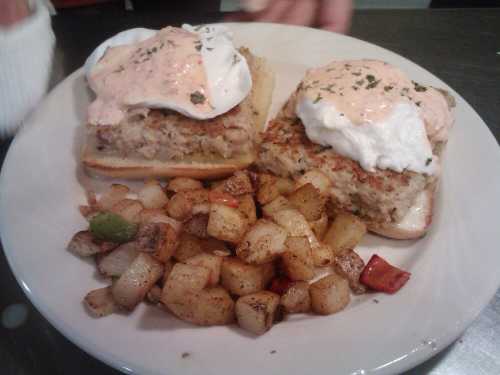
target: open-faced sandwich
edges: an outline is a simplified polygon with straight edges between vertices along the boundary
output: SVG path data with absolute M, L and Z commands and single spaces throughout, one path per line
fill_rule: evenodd
M 201 178 L 224 176 L 251 164 L 257 156 L 256 138 L 265 123 L 274 85 L 274 77 L 264 60 L 251 54 L 247 48 L 235 49 L 228 31 L 224 26 L 206 26 L 195 28 L 186 25 L 182 28 L 167 27 L 159 31 L 136 29 L 121 33 L 101 45 L 87 62 L 87 80 L 96 97 L 88 109 L 87 137 L 82 158 L 84 166 L 92 173 L 114 177 L 135 178 L 185 176 Z
M 426 233 L 431 221 L 433 210 L 433 199 L 440 170 L 440 157 L 453 121 L 451 109 L 454 105 L 453 99 L 446 92 L 411 81 L 403 72 L 385 62 L 370 60 L 335 61 L 325 66 L 309 70 L 276 119 L 271 122 L 263 138 L 258 163 L 259 168 L 283 177 L 292 177 L 296 179 L 310 170 L 318 170 L 331 180 L 332 186 L 330 192 L 334 206 L 340 210 L 354 213 L 362 218 L 371 230 L 388 237 L 400 239 L 417 238 Z

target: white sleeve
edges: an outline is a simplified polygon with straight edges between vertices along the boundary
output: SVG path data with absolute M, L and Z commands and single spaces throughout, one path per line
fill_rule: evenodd
M 21 125 L 23 120 L 35 107 L 46 92 L 51 71 L 53 51 L 55 40 L 51 27 L 50 16 L 46 7 L 40 2 L 35 2 L 31 16 L 10 28 L 0 28 L 0 136 L 11 134 Z

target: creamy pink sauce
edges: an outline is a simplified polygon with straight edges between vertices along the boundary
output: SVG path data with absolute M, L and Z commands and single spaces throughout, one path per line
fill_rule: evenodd
M 445 98 L 441 93 L 432 87 L 424 86 L 412 81 L 401 71 L 393 66 L 381 61 L 371 60 L 347 60 L 345 61 L 335 61 L 323 67 L 309 70 L 301 84 L 302 88 L 298 93 L 298 100 L 303 96 L 315 102 L 326 101 L 332 103 L 337 110 L 345 114 L 354 124 L 373 123 L 379 122 L 388 116 L 396 104 L 403 101 L 412 102 L 418 107 L 426 128 L 428 138 L 437 141 L 447 140 L 448 129 L 452 126 L 453 119 Z
M 130 108 L 139 107 L 155 108 L 155 103 L 163 103 L 168 102 L 171 107 L 187 108 L 191 107 L 198 112 L 208 112 L 212 110 L 206 75 L 202 61 L 200 39 L 198 35 L 179 28 L 168 27 L 161 30 L 153 37 L 136 44 L 113 47 L 109 48 L 90 73 L 89 84 L 98 97 L 90 106 L 88 112 L 88 121 L 92 124 L 101 124 L 110 125 L 117 124 L 123 119 Z

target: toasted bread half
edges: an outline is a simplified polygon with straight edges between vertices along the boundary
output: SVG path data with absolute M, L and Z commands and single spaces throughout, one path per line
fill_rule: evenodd
M 263 58 L 253 56 L 247 48 L 241 48 L 240 52 L 246 57 L 252 76 L 253 83 L 250 95 L 238 106 L 243 107 L 236 110 L 243 110 L 250 114 L 247 121 L 252 122 L 253 131 L 249 141 L 251 144 L 247 151 L 226 158 L 221 155 L 207 154 L 200 152 L 194 152 L 179 158 L 172 159 L 164 158 L 143 158 L 136 155 L 125 154 L 118 152 L 102 152 L 98 149 L 95 135 L 89 132 L 82 154 L 82 162 L 89 174 L 132 179 L 182 176 L 196 178 L 215 178 L 229 175 L 235 171 L 246 167 L 253 163 L 257 155 L 258 135 L 263 129 L 267 120 L 268 111 L 270 106 L 274 87 L 274 73 Z M 222 114 L 219 118 L 226 116 L 231 114 Z

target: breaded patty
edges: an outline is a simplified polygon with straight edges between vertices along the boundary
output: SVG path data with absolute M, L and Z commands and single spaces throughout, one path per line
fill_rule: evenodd
M 331 194 L 333 202 L 341 209 L 355 213 L 368 221 L 379 223 L 397 222 L 404 216 L 415 200 L 418 194 L 429 186 L 434 183 L 435 177 L 407 171 L 400 173 L 389 170 L 377 170 L 373 172 L 366 172 L 357 162 L 336 153 L 330 148 L 313 143 L 307 138 L 304 127 L 299 118 L 281 115 L 269 124 L 267 131 L 262 135 L 263 139 L 259 152 L 259 157 L 257 163 L 259 169 L 285 177 L 297 178 L 308 170 L 318 169 L 330 177 L 333 183 Z

